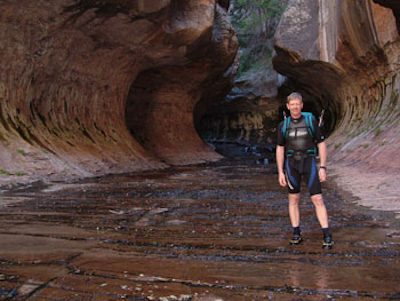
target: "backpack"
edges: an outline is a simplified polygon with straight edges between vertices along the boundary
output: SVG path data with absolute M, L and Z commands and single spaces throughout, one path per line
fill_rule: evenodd
M 315 131 L 313 123 L 313 119 L 315 119 L 314 115 L 312 113 L 308 112 L 303 112 L 301 113 L 305 120 L 306 124 L 308 128 L 308 130 L 310 137 L 314 139 L 314 135 Z M 290 122 L 291 118 L 289 115 L 284 121 L 282 128 L 282 134 L 285 138 L 286 139 L 288 135 L 288 129 L 290 125 Z
M 308 132 L 311 138 L 314 140 L 315 129 L 314 126 L 313 119 L 315 119 L 314 115 L 312 113 L 308 112 L 302 112 L 301 115 L 305 118 L 305 122 L 308 129 Z M 289 133 L 288 129 L 289 129 L 291 117 L 289 115 L 284 121 L 282 128 L 282 133 L 283 137 L 287 138 Z M 308 155 L 311 156 L 317 156 L 318 154 L 318 148 L 314 146 L 314 149 L 307 150 Z M 294 151 L 293 150 L 289 150 L 288 149 L 287 154 L 288 157 L 292 157 L 294 153 Z

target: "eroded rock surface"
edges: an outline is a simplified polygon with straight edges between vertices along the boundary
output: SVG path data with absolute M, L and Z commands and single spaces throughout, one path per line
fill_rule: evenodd
M 209 86 L 215 82 L 229 90 L 230 80 L 235 70 L 230 68 L 237 53 L 237 42 L 234 32 L 226 18 L 227 1 L 221 1 L 221 6 L 213 0 L 191 1 L 172 0 L 90 1 L 55 0 L 51 1 L 1 1 L 0 6 L 0 152 L 0 168 L 6 173 L 24 173 L 38 177 L 56 174 L 62 178 L 138 170 L 213 160 L 220 158 L 196 134 L 193 123 L 193 110 Z
M 400 79 L 398 75 L 400 58 L 400 38 L 395 16 L 398 15 L 398 5 L 393 1 L 329 1 L 310 1 L 298 0 L 292 2 L 285 15 L 278 30 L 276 47 L 277 55 L 274 60 L 274 66 L 281 73 L 289 77 L 291 86 L 304 94 L 307 100 L 312 101 L 319 110 L 323 108 L 327 110 L 327 131 L 334 131 L 329 140 L 330 151 L 333 161 L 345 164 L 366 164 L 367 168 L 398 171 L 400 167 L 399 150 L 399 107 Z

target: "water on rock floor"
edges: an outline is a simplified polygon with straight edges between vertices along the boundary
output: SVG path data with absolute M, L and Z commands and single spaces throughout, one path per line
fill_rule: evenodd
M 106 177 L 71 183 L 54 183 L 47 187 L 28 187 L 0 195 L 0 300 L 216 300 L 370 300 L 400 299 L 400 231 L 393 214 L 374 211 L 358 206 L 348 195 L 339 191 L 331 184 L 323 185 L 332 231 L 336 244 L 332 250 L 322 250 L 321 245 L 322 235 L 307 193 L 302 194 L 301 213 L 304 242 L 298 246 L 289 246 L 291 230 L 287 212 L 287 191 L 279 187 L 274 166 L 256 165 L 243 162 L 223 161 L 217 164 L 185 167 L 135 174 Z

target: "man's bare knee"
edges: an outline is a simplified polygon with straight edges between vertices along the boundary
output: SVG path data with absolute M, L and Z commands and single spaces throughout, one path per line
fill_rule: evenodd
M 324 206 L 324 201 L 322 195 L 323 194 L 316 194 L 318 195 L 313 195 L 311 198 L 312 201 L 314 205 L 315 206 L 317 207 Z
M 289 194 L 289 204 L 293 205 L 297 205 L 299 203 L 300 199 L 300 194 Z

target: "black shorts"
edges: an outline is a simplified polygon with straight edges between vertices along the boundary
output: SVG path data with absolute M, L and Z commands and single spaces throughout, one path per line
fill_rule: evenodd
M 285 163 L 285 170 L 286 178 L 288 185 L 288 189 L 289 193 L 300 193 L 301 181 L 304 176 L 308 189 L 311 196 L 322 193 L 320 180 L 319 179 L 318 170 L 315 157 L 308 156 L 301 160 L 296 160 L 293 158 L 286 158 Z

